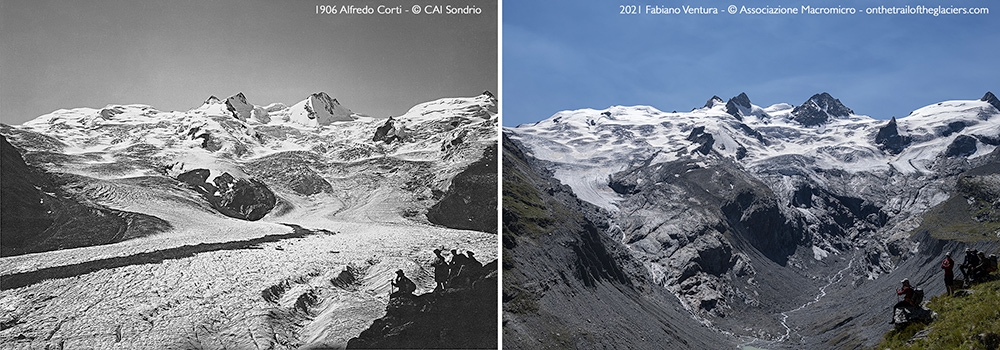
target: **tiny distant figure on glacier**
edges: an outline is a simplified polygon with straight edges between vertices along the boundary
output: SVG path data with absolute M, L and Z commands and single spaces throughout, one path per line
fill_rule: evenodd
M 952 259 L 949 251 L 941 264 L 941 268 L 945 271 L 944 280 L 948 296 L 952 296 L 954 291 L 954 277 L 953 268 L 955 263 Z
M 402 296 L 413 296 L 413 293 L 416 289 L 416 284 L 409 279 L 404 273 L 401 269 L 396 271 L 397 277 L 391 283 L 392 287 L 397 288 L 397 291 L 390 293 L 390 299 L 395 298 Z
M 444 291 L 446 289 L 446 285 L 449 275 L 449 266 L 444 257 L 441 253 L 443 251 L 440 249 L 434 249 L 435 259 L 433 263 L 431 264 L 434 268 L 434 273 L 436 285 L 434 292 Z

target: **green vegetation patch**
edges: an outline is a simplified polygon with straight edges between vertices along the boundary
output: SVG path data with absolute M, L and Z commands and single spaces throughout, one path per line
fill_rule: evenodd
M 542 200 L 540 192 L 517 171 L 510 171 L 510 174 L 506 174 L 503 183 L 503 206 L 504 216 L 503 220 L 504 232 L 519 234 L 531 233 L 538 235 L 550 232 L 553 220 Z
M 912 323 L 901 329 L 896 329 L 887 333 L 875 349 L 996 349 L 1000 344 L 1000 281 L 991 281 L 974 286 L 970 295 L 957 297 L 939 296 L 932 298 L 927 306 L 939 314 L 938 319 L 928 324 Z
M 1000 230 L 1000 221 L 996 221 L 977 219 L 977 217 L 992 216 L 991 210 L 980 206 L 969 205 L 969 200 L 962 196 L 954 196 L 931 209 L 926 213 L 920 227 L 913 232 L 928 231 L 932 237 L 944 240 L 953 240 L 963 242 L 972 242 L 996 240 L 1000 240 L 996 233 Z

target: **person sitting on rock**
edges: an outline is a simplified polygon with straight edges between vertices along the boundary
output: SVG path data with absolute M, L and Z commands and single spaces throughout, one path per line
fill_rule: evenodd
M 898 309 L 917 306 L 914 302 L 914 290 L 910 284 L 909 279 L 905 279 L 901 281 L 902 289 L 896 289 L 897 295 L 903 295 L 904 299 L 896 303 L 893 307 L 893 319 L 891 323 L 895 323 L 895 318 L 896 310 Z
M 434 271 L 435 281 L 437 284 L 434 291 L 443 291 L 446 287 L 446 283 L 449 276 L 449 266 L 441 253 L 441 249 L 434 249 L 435 259 L 432 265 L 434 267 Z
M 396 292 L 390 294 L 390 298 L 393 298 L 403 296 L 412 296 L 414 291 L 416 290 L 416 284 L 409 279 L 404 273 L 401 269 L 396 271 L 397 276 L 394 281 L 390 282 L 392 286 L 398 289 Z
M 989 261 L 983 252 L 978 252 L 976 253 L 978 264 L 972 268 L 972 274 L 976 282 L 981 282 L 985 280 L 989 273 Z

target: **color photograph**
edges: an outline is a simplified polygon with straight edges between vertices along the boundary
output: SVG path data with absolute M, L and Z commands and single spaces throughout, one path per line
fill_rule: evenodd
M 682 2 L 624 3 L 553 1 L 541 2 L 505 1 L 502 19 L 504 109 L 502 142 L 503 344 L 506 349 L 567 348 L 708 349 L 998 348 L 996 254 L 1000 249 L 1000 119 L 998 47 L 987 42 L 1000 31 L 993 4 L 983 1 L 932 3 L 869 1 Z

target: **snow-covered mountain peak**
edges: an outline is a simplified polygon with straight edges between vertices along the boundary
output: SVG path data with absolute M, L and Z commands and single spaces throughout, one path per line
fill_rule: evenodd
M 843 105 L 840 100 L 835 98 L 826 92 L 814 95 L 801 105 L 795 108 L 792 112 L 792 120 L 806 126 L 816 126 L 827 123 L 833 119 L 847 117 L 855 113 L 850 109 Z
M 772 117 L 760 107 L 752 104 L 748 96 L 745 92 L 741 92 L 739 95 L 728 100 L 725 106 L 725 112 L 741 121 L 746 117 L 752 117 L 765 122 Z
M 341 105 L 339 101 L 331 97 L 324 92 L 318 92 L 312 94 L 304 100 L 301 101 L 290 107 L 284 120 L 308 126 L 325 126 L 338 121 L 351 121 L 356 119 L 353 112 L 349 109 Z
M 241 91 L 235 95 L 228 97 L 225 102 L 226 109 L 236 118 L 242 121 L 247 121 L 247 119 L 251 117 L 251 113 L 254 107 L 247 102 L 245 95 Z
M 989 104 L 997 109 L 997 111 L 1000 111 L 1000 99 L 997 98 L 992 92 L 988 91 L 986 93 L 980 100 L 989 103 Z
M 204 101 L 203 105 L 208 105 L 222 103 L 222 102 L 219 98 L 214 95 L 213 95 Z
M 723 105 L 727 102 L 720 97 L 716 95 L 713 95 L 705 104 L 702 108 L 712 108 L 716 106 L 716 105 L 723 104 Z

